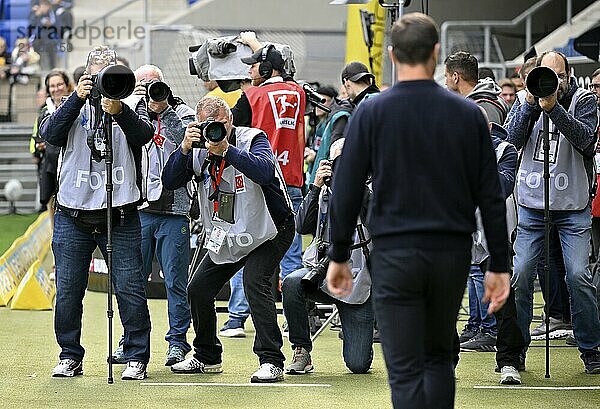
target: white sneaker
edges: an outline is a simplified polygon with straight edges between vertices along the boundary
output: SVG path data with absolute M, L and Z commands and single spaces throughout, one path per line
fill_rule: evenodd
M 521 378 L 519 373 L 515 367 L 511 366 L 503 366 L 501 369 L 500 383 L 506 385 L 521 385 Z
M 240 328 L 232 328 L 222 329 L 219 333 L 220 336 L 232 338 L 242 338 L 246 337 L 246 334 L 244 328 L 238 327 Z
M 210 365 L 202 362 L 192 356 L 193 357 L 188 358 L 181 362 L 176 363 L 171 366 L 171 371 L 175 373 L 185 373 L 189 374 L 200 373 L 222 373 L 223 371 L 221 363 Z
M 269 363 L 264 363 L 266 364 L 261 364 L 260 368 L 252 375 L 251 379 L 251 383 L 270 383 L 282 381 L 284 380 L 283 369 Z
M 137 361 L 129 361 L 126 367 L 122 373 L 121 380 L 142 380 L 147 377 L 147 373 L 146 369 L 147 365 L 145 363 Z
M 82 361 L 77 361 L 73 359 L 63 359 L 52 369 L 52 377 L 72 377 L 83 374 L 82 365 Z

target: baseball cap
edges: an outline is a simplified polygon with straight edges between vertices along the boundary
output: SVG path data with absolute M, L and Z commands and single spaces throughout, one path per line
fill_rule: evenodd
M 253 54 L 249 57 L 241 58 L 241 61 L 246 64 L 250 65 L 254 64 L 258 62 L 262 62 L 263 60 L 262 54 L 265 47 L 269 47 L 266 57 L 266 61 L 270 62 L 275 70 L 282 71 L 284 67 L 284 61 L 281 53 L 272 46 L 267 45 L 258 50 Z
M 355 61 L 346 65 L 343 70 L 341 75 L 342 81 L 349 80 L 355 82 L 368 75 L 372 80 L 375 78 L 373 74 L 370 73 L 366 65 L 360 62 Z

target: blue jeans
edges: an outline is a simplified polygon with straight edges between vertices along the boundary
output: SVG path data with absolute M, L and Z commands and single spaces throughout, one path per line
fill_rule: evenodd
M 591 273 L 588 267 L 591 226 L 590 206 L 580 211 L 550 211 L 550 220 L 557 228 L 562 248 L 566 272 L 566 282 L 570 297 L 573 331 L 581 352 L 589 351 L 600 345 L 600 323 Z M 530 326 L 533 314 L 533 285 L 536 273 L 536 263 L 544 248 L 544 212 L 519 206 L 518 214 L 519 218 L 515 245 L 514 270 L 512 281 L 515 292 L 518 323 L 528 346 L 530 342 Z
M 305 267 L 287 275 L 283 282 L 282 287 L 283 307 L 289 330 L 289 339 L 293 349 L 302 347 L 311 352 L 312 348 L 306 302 L 307 298 L 316 302 L 337 305 L 344 335 L 343 346 L 343 353 L 344 361 L 349 370 L 355 373 L 366 373 L 371 366 L 373 355 L 373 350 L 372 346 L 373 338 L 374 315 L 371 297 L 363 304 L 355 305 L 342 302 L 319 290 L 312 292 L 306 292 L 301 284 L 302 277 L 309 271 Z
M 284 256 L 280 263 L 281 277 L 283 279 L 289 274 L 303 267 L 302 260 L 302 239 L 300 234 L 296 233 L 293 240 L 292 244 Z M 303 199 L 301 188 L 288 186 L 287 191 L 292 202 L 294 212 L 296 213 L 301 204 Z
M 52 247 L 55 258 L 56 286 L 56 301 L 54 323 L 56 338 L 61 350 L 59 359 L 68 359 L 83 360 L 85 350 L 80 344 L 83 307 L 83 299 L 87 285 L 90 263 L 94 249 L 98 246 L 107 260 L 106 245 L 107 239 L 106 234 L 88 234 L 76 227 L 73 218 L 64 211 L 57 209 L 54 218 L 54 228 Z M 147 363 L 150 357 L 150 320 L 145 291 L 145 278 L 142 271 L 141 240 L 140 223 L 137 211 L 126 213 L 122 225 L 117 221 L 112 231 L 113 253 L 112 264 L 113 283 L 121 320 L 124 330 L 124 356 L 127 361 L 139 361 Z M 100 323 L 101 317 L 96 318 Z
M 228 326 L 231 328 L 243 328 L 246 320 L 250 314 L 250 308 L 246 298 L 243 283 L 243 275 L 244 269 L 242 268 L 229 280 L 231 292 L 228 305 L 229 316 L 228 321 Z
M 189 237 L 189 222 L 187 216 L 173 215 L 164 215 L 140 212 L 142 238 L 141 242 L 144 277 L 150 277 L 152 270 L 152 261 L 155 254 L 161 267 L 164 278 L 168 304 L 169 329 L 165 337 L 170 346 L 178 346 L 186 353 L 190 351 L 191 347 L 185 338 L 191 322 L 190 308 L 187 299 L 188 266 L 190 258 Z
M 484 273 L 479 265 L 471 265 L 469 275 L 467 280 L 467 284 L 469 303 L 469 317 L 467 325 L 471 328 L 477 330 L 481 329 L 482 332 L 495 336 L 497 333 L 497 329 L 495 315 L 487 313 L 489 303 L 485 303 L 482 301 L 484 294 L 484 287 L 483 283 L 484 279 Z

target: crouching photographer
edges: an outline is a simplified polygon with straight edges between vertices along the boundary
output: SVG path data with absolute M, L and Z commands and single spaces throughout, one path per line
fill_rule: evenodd
M 71 377 L 82 374 L 83 348 L 80 343 L 83 298 L 86 290 L 90 263 L 93 251 L 98 246 L 107 260 L 108 223 L 107 210 L 107 191 L 112 188 L 112 272 L 114 288 L 125 333 L 123 349 L 127 366 L 122 374 L 122 379 L 144 379 L 150 355 L 150 321 L 145 291 L 145 278 L 142 273 L 141 236 L 137 206 L 141 200 L 141 177 L 140 168 L 142 147 L 152 138 L 153 130 L 149 121 L 144 100 L 130 95 L 135 85 L 134 75 L 128 68 L 116 65 L 116 53 L 106 47 L 96 47 L 88 56 L 85 73 L 79 80 L 76 90 L 50 115 L 40 123 L 40 132 L 47 142 L 61 148 L 62 161 L 58 174 L 58 191 L 52 245 L 56 269 L 55 334 L 61 350 L 59 364 L 51 371 L 54 377 Z M 107 166 L 112 163 L 112 180 L 107 177 Z M 112 143 L 112 149 L 105 149 L 108 143 Z
M 306 251 L 304 257 L 305 268 L 294 271 L 285 278 L 282 285 L 284 311 L 289 329 L 289 339 L 294 351 L 292 362 L 286 369 L 287 374 L 302 374 L 313 371 L 311 356 L 312 344 L 310 336 L 308 314 L 305 307 L 307 299 L 317 302 L 337 305 L 344 335 L 343 344 L 343 356 L 346 366 L 354 373 L 366 373 L 371 365 L 373 354 L 372 348 L 374 317 L 371 299 L 371 278 L 367 268 L 368 242 L 366 229 L 359 223 L 356 230 L 356 238 L 351 259 L 354 285 L 351 293 L 345 297 L 334 296 L 328 291 L 325 279 L 329 260 L 325 255 L 329 245 L 328 203 L 331 198 L 330 183 L 335 160 L 340 154 L 344 139 L 340 139 L 331 146 L 331 161 L 321 161 L 314 181 L 303 201 L 296 217 L 296 229 L 299 234 L 314 234 L 315 238 Z M 366 196 L 363 202 L 363 217 L 370 197 Z
M 240 268 L 244 267 L 243 285 L 251 310 L 255 330 L 254 351 L 259 357 L 260 367 L 251 377 L 251 382 L 275 382 L 283 380 L 282 336 L 278 326 L 274 297 L 271 288 L 272 278 L 277 266 L 290 245 L 294 235 L 294 222 L 291 204 L 278 166 L 265 133 L 257 128 L 233 127 L 231 109 L 224 100 L 218 97 L 205 97 L 196 106 L 197 121 L 189 124 L 180 148 L 174 151 L 165 165 L 162 177 L 164 188 L 175 189 L 185 185 L 195 174 L 202 178 L 198 198 L 206 234 L 205 246 L 208 252 L 188 282 L 188 295 L 195 334 L 193 356 L 171 366 L 174 373 L 222 373 L 222 347 L 216 333 L 215 297 L 224 285 Z

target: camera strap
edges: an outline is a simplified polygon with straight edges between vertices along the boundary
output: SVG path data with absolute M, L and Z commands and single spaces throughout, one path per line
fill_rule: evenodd
M 219 185 L 221 181 L 223 172 L 226 166 L 225 159 L 218 160 L 218 159 L 211 161 L 211 164 L 209 172 L 213 189 L 213 193 L 207 198 L 213 201 L 213 209 L 214 213 L 218 213 L 218 203 L 219 191 Z

